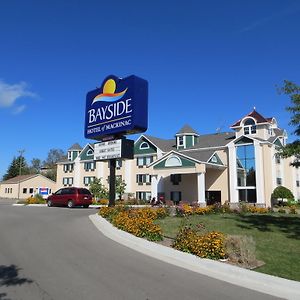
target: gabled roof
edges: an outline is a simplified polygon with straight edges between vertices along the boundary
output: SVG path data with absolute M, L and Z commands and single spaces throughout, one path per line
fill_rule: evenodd
M 77 143 L 73 144 L 68 150 L 68 151 L 73 150 L 82 150 L 82 147 Z
M 231 128 L 235 127 L 239 127 L 241 125 L 241 121 L 246 118 L 249 117 L 253 117 L 251 118 L 255 119 L 257 124 L 264 123 L 270 123 L 272 120 L 272 118 L 266 118 L 264 117 L 260 114 L 254 109 L 254 110 L 244 117 L 236 122 L 232 125 L 231 124 Z
M 199 162 L 208 162 L 208 160 L 212 157 L 215 152 L 215 150 L 196 150 L 198 151 L 193 151 L 177 152 L 179 153 L 194 159 L 195 160 L 197 160 Z
M 222 133 L 208 134 L 204 135 L 200 135 L 198 138 L 197 144 L 192 147 L 185 149 L 180 150 L 182 151 L 186 151 L 194 149 L 198 149 L 205 148 L 214 147 L 214 148 L 218 147 L 222 147 L 226 145 L 232 141 L 235 137 L 235 133 L 233 132 L 224 132 Z
M 28 175 L 20 175 L 9 179 L 5 181 L 2 181 L 1 184 L 14 184 L 28 180 L 35 177 L 40 176 L 45 178 L 50 181 L 55 182 L 50 179 L 40 174 L 30 174 Z
M 148 135 L 142 135 L 147 139 L 155 146 L 164 152 L 167 152 L 171 150 L 176 149 L 176 143 L 175 139 L 163 139 L 155 137 Z
M 199 133 L 197 132 L 191 127 L 187 124 L 185 124 L 176 134 L 176 135 L 187 134 L 194 134 L 199 135 Z

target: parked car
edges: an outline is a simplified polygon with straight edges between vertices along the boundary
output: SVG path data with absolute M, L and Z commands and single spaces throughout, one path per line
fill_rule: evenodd
M 91 204 L 92 204 L 92 195 L 88 189 L 84 188 L 68 187 L 70 188 L 62 188 L 57 191 L 51 195 L 47 197 L 47 204 L 49 207 L 57 205 L 58 206 L 67 206 L 70 208 L 77 206 L 82 206 L 86 208 Z

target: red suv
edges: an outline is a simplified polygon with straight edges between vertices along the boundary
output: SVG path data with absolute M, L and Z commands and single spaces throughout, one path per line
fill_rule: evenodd
M 71 187 L 69 188 L 64 188 L 60 189 L 51 195 L 47 198 L 47 205 L 50 207 L 56 205 L 60 206 L 65 205 L 66 205 L 70 208 L 77 206 L 82 206 L 86 208 L 91 204 L 92 204 L 92 195 L 88 189 L 84 188 L 81 188 Z

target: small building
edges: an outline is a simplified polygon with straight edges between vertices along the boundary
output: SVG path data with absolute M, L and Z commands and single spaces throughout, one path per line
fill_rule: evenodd
M 32 174 L 30 175 L 22 175 L 0 182 L 0 198 L 8 198 L 25 199 L 36 194 L 40 194 L 44 197 L 46 197 L 54 191 L 57 183 L 40 174 Z

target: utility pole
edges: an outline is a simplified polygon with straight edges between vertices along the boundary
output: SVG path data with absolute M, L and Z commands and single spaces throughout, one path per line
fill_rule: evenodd
M 23 148 L 22 150 L 18 150 L 19 154 L 20 154 L 19 157 L 19 176 L 21 176 L 22 170 L 22 158 L 23 154 L 25 151 Z M 19 177 L 18 188 L 18 199 L 20 199 L 20 180 L 21 180 Z

